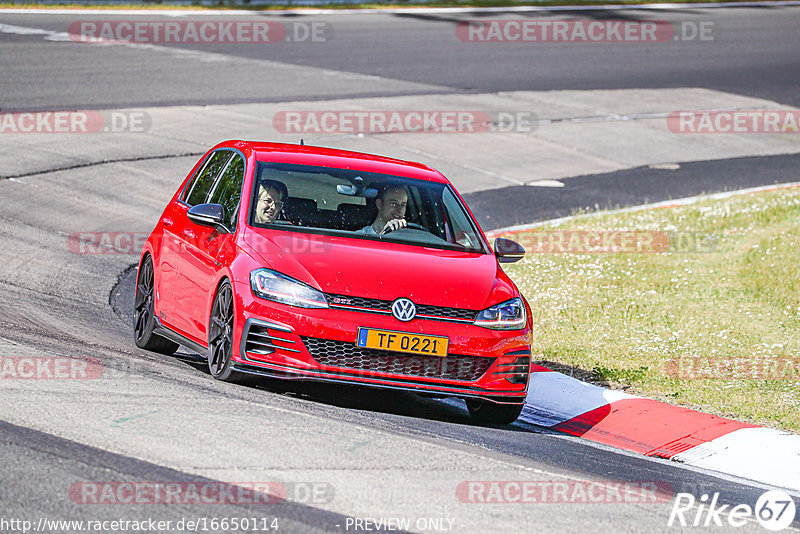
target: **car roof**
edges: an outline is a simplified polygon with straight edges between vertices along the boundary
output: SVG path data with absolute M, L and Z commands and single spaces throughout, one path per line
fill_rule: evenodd
M 227 147 L 250 148 L 254 151 L 258 160 L 270 162 L 320 166 L 348 169 L 366 172 L 372 172 L 407 177 L 442 183 L 450 183 L 443 175 L 434 169 L 423 164 L 364 153 L 306 145 L 302 145 L 253 141 L 227 141 L 219 144 L 217 148 Z

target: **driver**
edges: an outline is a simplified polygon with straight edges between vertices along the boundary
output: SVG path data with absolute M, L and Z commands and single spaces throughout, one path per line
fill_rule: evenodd
M 405 219 L 405 213 L 408 203 L 408 194 L 404 187 L 397 185 L 392 185 L 380 191 L 375 201 L 378 212 L 374 222 L 370 225 L 360 229 L 356 232 L 370 235 L 378 235 L 407 227 L 407 222 Z
M 286 187 L 283 183 L 273 180 L 263 180 L 259 182 L 255 218 L 255 223 L 266 224 L 273 223 L 280 213 L 283 205 L 283 201 L 287 195 L 287 191 Z

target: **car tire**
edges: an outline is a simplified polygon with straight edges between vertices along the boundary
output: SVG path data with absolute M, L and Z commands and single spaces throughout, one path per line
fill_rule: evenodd
M 467 408 L 473 419 L 480 422 L 496 424 L 510 424 L 517 420 L 523 409 L 524 404 L 498 404 L 487 401 L 476 399 L 466 399 Z
M 134 340 L 137 347 L 167 355 L 172 355 L 177 351 L 179 345 L 159 335 L 154 333 L 155 324 L 154 301 L 154 273 L 151 255 L 147 255 L 143 260 L 138 271 L 134 302 Z
M 233 369 L 232 355 L 233 349 L 234 312 L 232 287 L 229 281 L 225 280 L 220 285 L 214 300 L 209 325 L 208 360 L 209 371 L 213 378 L 227 382 L 243 382 L 246 377 L 243 373 L 238 372 Z

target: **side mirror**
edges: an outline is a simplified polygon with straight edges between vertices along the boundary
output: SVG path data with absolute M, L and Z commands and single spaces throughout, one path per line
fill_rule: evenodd
M 208 203 L 209 204 L 198 204 L 189 209 L 187 214 L 190 220 L 197 224 L 217 228 L 227 232 L 229 231 L 225 223 L 224 216 L 224 209 L 221 205 Z
M 500 263 L 512 263 L 518 261 L 524 257 L 525 251 L 521 245 L 511 240 L 503 238 L 497 238 L 494 243 L 494 253 Z

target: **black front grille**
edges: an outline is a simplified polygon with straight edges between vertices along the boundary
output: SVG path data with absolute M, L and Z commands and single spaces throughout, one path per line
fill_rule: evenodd
M 351 306 L 356 307 L 391 312 L 392 301 L 358 297 L 336 294 L 326 294 L 327 301 L 330 306 L 335 307 L 340 306 L 347 307 Z M 419 304 L 415 303 L 417 310 L 417 315 L 422 315 L 446 318 L 472 322 L 476 318 L 477 311 L 465 309 Z
M 302 340 L 312 357 L 319 363 L 327 366 L 412 376 L 468 381 L 475 381 L 488 371 L 495 358 L 451 354 L 446 357 L 426 356 L 358 347 L 352 343 L 314 338 L 302 337 Z
M 429 315 L 464 320 L 474 321 L 477 313 L 476 311 L 464 309 L 434 306 L 424 305 L 416 305 L 417 309 L 417 314 Z
M 391 306 L 392 302 L 383 300 L 357 297 L 335 294 L 325 294 L 329 305 L 334 305 L 353 306 L 380 310 L 391 311 Z

